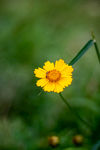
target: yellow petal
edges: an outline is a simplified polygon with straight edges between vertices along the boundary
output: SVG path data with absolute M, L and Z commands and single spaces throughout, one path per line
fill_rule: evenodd
M 59 84 L 57 83 L 56 82 L 54 92 L 59 93 L 63 91 L 63 87 Z
M 62 77 L 66 77 L 70 75 L 71 76 L 74 69 L 73 70 L 72 66 L 68 66 L 61 71 L 61 75 Z
M 72 82 L 72 77 L 71 76 L 67 76 L 69 77 L 61 78 L 58 82 L 62 87 L 66 87 L 70 85 Z
M 40 68 L 36 69 L 34 71 L 35 76 L 39 78 L 45 78 L 46 76 L 46 71 L 44 69 Z
M 41 79 L 37 81 L 36 85 L 39 86 L 43 87 L 44 86 L 49 82 L 46 78 L 45 79 Z
M 55 83 L 53 82 L 48 82 L 44 87 L 43 89 L 45 89 L 43 90 L 49 92 L 54 91 L 55 85 Z
M 54 63 L 52 63 L 49 61 L 45 62 L 45 65 L 42 67 L 47 71 L 49 71 L 54 69 Z
M 55 69 L 59 71 L 61 71 L 68 66 L 64 61 L 64 60 L 61 59 L 55 62 Z

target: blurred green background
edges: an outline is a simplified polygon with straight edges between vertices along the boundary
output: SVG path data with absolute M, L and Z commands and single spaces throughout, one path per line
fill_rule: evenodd
M 48 143 L 48 137 L 55 135 L 60 138 L 60 145 L 54 149 L 61 150 L 89 150 L 99 141 L 100 137 L 100 68 L 94 48 L 93 46 L 74 66 L 73 80 L 72 85 L 64 90 L 63 94 L 68 101 L 81 117 L 90 123 L 94 127 L 90 129 L 77 119 L 73 115 L 61 100 L 58 94 L 41 92 L 41 88 L 36 87 L 35 83 L 36 81 L 33 74 L 33 70 L 38 67 L 42 67 L 44 62 L 47 60 L 54 61 L 61 58 L 65 60 L 67 64 L 91 37 L 90 33 L 94 30 L 99 48 L 100 46 L 100 0 L 23 0 L 0 0 L 0 150 L 49 150 L 53 149 Z M 76 146 L 72 139 L 76 135 L 80 134 L 84 138 L 82 146 L 79 148 L 75 148 Z

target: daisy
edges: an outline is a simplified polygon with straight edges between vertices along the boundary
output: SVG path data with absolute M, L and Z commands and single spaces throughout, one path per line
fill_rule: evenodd
M 59 59 L 61 60 L 57 60 L 55 63 L 55 64 L 50 62 L 50 61 L 45 62 L 43 68 L 39 68 L 34 70 L 34 73 L 37 78 L 41 78 L 37 81 L 36 85 L 42 87 L 44 91 L 50 92 L 52 91 L 58 93 L 62 92 L 64 89 L 64 88 L 69 86 L 72 82 L 72 74 L 73 70 L 72 66 L 70 66 L 63 61 L 65 60 Z

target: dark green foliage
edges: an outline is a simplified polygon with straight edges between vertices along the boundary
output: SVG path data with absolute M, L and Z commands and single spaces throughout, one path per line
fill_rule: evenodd
M 58 94 L 52 93 L 46 93 L 41 90 L 42 89 L 35 86 L 36 80 L 33 74 L 33 70 L 38 67 L 42 67 L 44 62 L 47 60 L 54 61 L 57 59 L 63 58 L 67 64 L 73 58 L 91 37 L 90 32 L 94 29 L 98 45 L 100 48 L 100 10 L 99 6 L 100 4 L 98 0 L 79 0 L 75 1 L 73 0 L 69 1 L 63 0 L 16 0 L 0 0 L 0 150 L 53 150 L 48 143 L 48 137 L 54 135 L 59 136 L 60 140 L 60 145 L 54 150 L 90 150 L 100 139 L 100 118 L 99 120 L 100 112 L 100 68 L 95 51 L 93 46 L 90 49 L 74 67 L 73 80 L 72 85 L 64 90 L 63 94 L 70 104 L 81 117 L 91 124 L 94 128 L 90 129 L 77 119 L 72 114 L 66 107 L 61 100 Z M 84 137 L 84 144 L 80 147 L 76 147 L 72 140 L 73 136 L 80 134 Z M 89 41 L 88 46 L 92 46 L 92 41 Z

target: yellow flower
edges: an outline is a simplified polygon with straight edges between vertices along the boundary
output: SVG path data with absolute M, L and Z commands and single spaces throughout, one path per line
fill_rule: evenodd
M 70 66 L 64 62 L 65 61 L 61 59 L 57 61 L 56 60 L 55 64 L 50 62 L 50 61 L 45 62 L 44 67 L 43 65 L 43 69 L 41 68 L 36 69 L 35 68 L 34 73 L 36 77 L 41 78 L 37 81 L 36 85 L 42 87 L 44 91 L 50 92 L 52 91 L 58 93 L 62 92 L 64 88 L 69 86 L 72 82 L 72 74 L 73 70 L 72 66 Z

